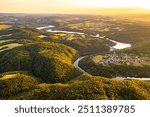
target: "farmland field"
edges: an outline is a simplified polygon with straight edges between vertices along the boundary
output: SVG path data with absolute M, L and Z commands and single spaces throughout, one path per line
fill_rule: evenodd
M 1 52 L 12 49 L 16 47 L 18 47 L 22 46 L 22 44 L 14 43 L 10 43 L 12 44 L 8 44 L 1 46 L 0 47 L 0 52 Z
M 9 25 L 0 24 L 0 30 L 6 29 L 12 27 Z

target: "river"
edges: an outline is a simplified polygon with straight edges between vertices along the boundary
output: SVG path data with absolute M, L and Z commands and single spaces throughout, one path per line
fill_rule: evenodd
M 111 47 L 110 46 L 110 51 L 115 51 L 116 50 L 123 49 L 131 47 L 131 44 L 118 42 L 110 39 L 109 38 L 105 38 L 108 40 L 114 43 L 115 43 L 115 45 Z M 73 63 L 75 67 L 76 67 L 84 74 L 88 73 L 80 67 L 79 66 L 79 61 L 80 61 L 89 56 L 91 56 L 89 55 L 87 56 L 82 56 L 80 57 Z M 104 37 L 100 37 L 98 33 L 96 36 L 91 36 L 93 37 L 97 37 L 98 39 L 98 37 L 102 38 Z
M 115 45 L 111 47 L 110 46 L 110 51 L 114 51 L 123 49 L 131 47 L 131 44 L 127 43 L 123 43 L 112 40 L 108 38 L 105 38 L 108 40 L 115 43 Z M 80 67 L 79 66 L 79 62 L 85 58 L 89 56 L 91 55 L 88 55 L 88 56 L 84 56 L 80 57 L 74 62 L 74 66 L 75 66 L 84 74 L 89 74 L 87 72 Z M 129 79 L 135 80 L 139 80 L 150 81 L 150 78 L 141 78 L 127 77 L 128 78 L 122 77 L 117 77 L 115 78 L 111 78 L 114 80 L 131 80 Z
M 87 72 L 80 67 L 79 66 L 79 61 L 83 60 L 85 58 L 89 56 L 83 56 L 81 57 L 80 57 L 73 63 L 75 67 L 79 69 L 83 74 L 89 74 Z
M 127 43 L 118 42 L 110 39 L 109 38 L 105 38 L 108 40 L 116 44 L 110 48 L 110 52 L 111 51 L 119 50 L 131 47 L 131 44 Z
M 131 44 L 127 43 L 118 42 L 114 40 L 108 39 L 110 38 L 104 38 L 106 39 L 114 43 L 115 43 L 115 45 L 111 47 L 110 46 L 110 51 L 114 51 L 123 49 L 131 47 Z M 48 26 L 40 27 L 36 28 L 39 30 L 48 29 L 45 31 L 50 32 L 58 33 L 56 32 L 69 33 L 81 34 L 85 34 L 86 33 L 79 32 L 67 31 L 53 30 L 52 28 L 56 27 L 54 25 L 50 25 Z M 89 55 L 87 56 L 82 56 L 80 57 L 73 63 L 75 67 L 79 69 L 83 74 L 88 74 L 86 71 L 79 66 L 79 62 L 85 58 L 89 56 L 91 55 Z M 113 78 L 113 80 L 123 80 L 128 79 L 145 80 L 150 81 L 150 78 L 140 78 L 126 77 L 128 78 L 120 77 L 115 77 L 117 78 Z M 98 34 L 94 37 L 101 38 L 99 34 Z M 91 36 L 93 37 L 92 34 Z
M 44 26 L 36 28 L 36 29 L 41 30 L 45 29 L 54 28 L 56 26 L 52 25 L 47 25 L 49 26 Z
M 56 26 L 52 25 L 48 25 L 50 26 L 46 26 L 35 28 L 39 30 L 48 29 L 45 31 L 50 32 L 59 33 L 63 33 L 74 34 L 78 34 L 81 35 L 85 33 L 71 31 L 58 30 L 52 29 Z

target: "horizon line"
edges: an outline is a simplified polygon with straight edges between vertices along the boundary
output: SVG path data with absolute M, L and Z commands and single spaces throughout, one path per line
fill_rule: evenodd
M 85 8 L 87 9 L 83 8 L 79 9 L 72 8 L 71 11 L 66 11 L 58 12 L 60 11 L 54 12 L 32 12 L 26 11 L 28 12 L 23 11 L 25 12 L 21 12 L 13 11 L 15 12 L 4 11 L 0 11 L 1 14 L 46 14 L 48 15 L 53 14 L 51 15 L 56 14 L 73 14 L 77 15 L 75 14 L 81 15 L 79 14 L 83 15 L 85 14 L 86 15 L 98 15 L 113 14 L 111 15 L 120 14 L 120 15 L 123 14 L 121 15 L 130 14 L 128 15 L 133 14 L 150 14 L 150 10 L 141 8 L 93 8 L 95 9 L 91 8 Z

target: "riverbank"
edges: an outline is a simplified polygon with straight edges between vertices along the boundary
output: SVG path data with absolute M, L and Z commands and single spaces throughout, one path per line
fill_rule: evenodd
M 115 51 L 127 48 L 130 48 L 132 45 L 128 43 L 124 43 L 115 41 L 108 38 L 104 37 L 104 39 L 108 40 L 114 43 L 115 43 L 115 45 L 111 47 L 110 46 L 110 51 Z M 85 33 L 79 32 L 65 31 L 55 30 L 51 29 L 55 27 L 56 26 L 50 25 L 48 26 L 36 28 L 39 30 L 46 29 L 47 32 L 62 33 L 72 33 L 79 34 L 83 34 Z M 87 57 L 92 56 L 90 55 L 86 56 L 82 56 L 80 57 L 73 63 L 75 67 L 79 69 L 83 74 L 88 74 L 86 71 L 79 66 L 79 62 L 86 58 Z M 126 77 L 128 78 L 121 77 L 112 78 L 115 80 L 127 80 L 125 79 L 129 80 L 131 79 L 142 80 L 150 80 L 150 78 L 140 78 Z M 101 38 L 99 34 L 98 34 L 94 37 Z M 93 37 L 92 34 L 91 36 Z

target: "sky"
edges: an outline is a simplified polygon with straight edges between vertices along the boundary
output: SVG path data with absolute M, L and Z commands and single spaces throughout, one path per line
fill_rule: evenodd
M 147 10 L 150 12 L 150 0 L 0 0 L 0 12 L 3 13 L 91 13 L 89 14 L 93 13 L 94 14 L 102 12 L 126 12 L 130 13 L 135 12 L 144 13 L 146 9 Z M 118 10 L 119 9 L 121 10 Z M 128 9 L 130 10 L 127 10 Z

